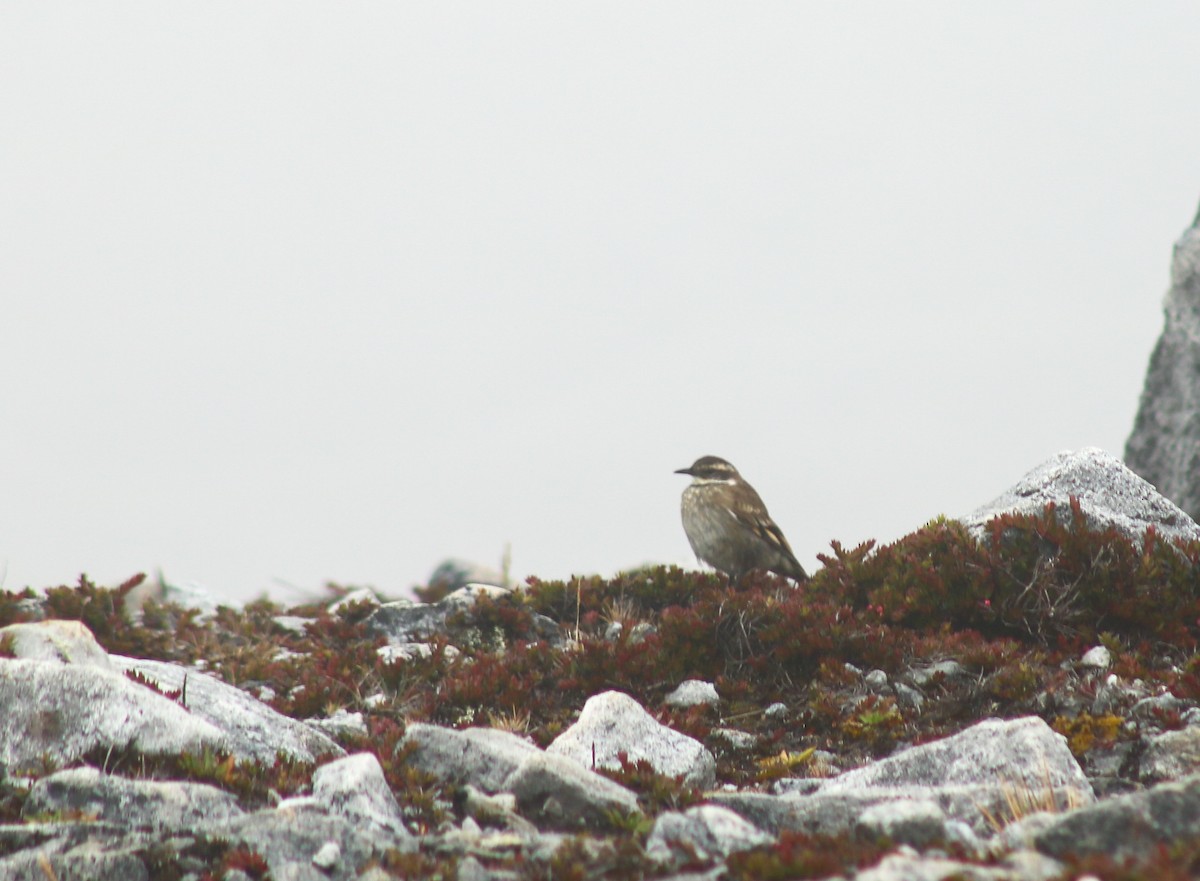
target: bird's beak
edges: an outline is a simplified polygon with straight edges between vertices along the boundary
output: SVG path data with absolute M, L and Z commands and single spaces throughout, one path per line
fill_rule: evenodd
M 682 474 L 691 476 L 692 472 L 691 468 L 685 468 L 681 469 L 677 469 L 674 473 L 678 474 Z

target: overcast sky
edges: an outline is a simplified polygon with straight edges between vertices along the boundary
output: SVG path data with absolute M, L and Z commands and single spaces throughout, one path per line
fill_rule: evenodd
M 315 589 L 328 580 L 404 593 L 450 555 L 497 567 L 508 543 L 515 577 L 607 573 L 649 562 L 695 565 L 679 521 L 680 469 L 704 453 L 729 458 L 760 491 L 806 567 L 838 541 L 894 540 L 939 514 L 968 513 L 1060 449 L 1096 445 L 1121 454 L 1161 320 L 1172 246 L 1200 202 L 1200 20 L 1194 3 L 562 3 L 89 3 L 4 3 L 0 12 L 0 568 L 6 589 L 71 582 L 83 571 L 105 584 L 144 570 L 242 600 L 283 584 Z

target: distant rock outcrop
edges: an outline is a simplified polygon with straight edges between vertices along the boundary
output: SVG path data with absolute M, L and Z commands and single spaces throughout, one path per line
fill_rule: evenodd
M 1059 517 L 1070 517 L 1070 498 L 1076 498 L 1089 527 L 1095 529 L 1113 528 L 1140 544 L 1148 527 L 1153 526 L 1161 537 L 1169 539 L 1200 539 L 1200 526 L 1184 511 L 1157 492 L 1154 487 L 1132 472 L 1114 456 L 1098 448 L 1086 448 L 1081 450 L 1061 452 L 1035 468 L 999 497 L 961 519 L 977 538 L 985 538 L 988 521 L 1004 513 L 1039 514 L 1048 503 L 1055 503 Z
M 1129 466 L 1194 518 L 1200 517 L 1200 217 L 1199 213 L 1192 225 L 1175 244 L 1172 266 L 1172 283 L 1164 301 L 1165 325 L 1151 357 L 1133 430 L 1126 444 L 1125 459 Z

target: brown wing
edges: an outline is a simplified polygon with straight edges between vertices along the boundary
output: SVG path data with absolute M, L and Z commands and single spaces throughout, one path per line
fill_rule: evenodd
M 727 506 L 731 514 L 744 526 L 753 532 L 769 545 L 781 549 L 789 556 L 794 555 L 783 533 L 770 517 L 765 505 L 752 487 L 747 485 L 742 488 L 746 493 L 745 498 L 738 500 Z

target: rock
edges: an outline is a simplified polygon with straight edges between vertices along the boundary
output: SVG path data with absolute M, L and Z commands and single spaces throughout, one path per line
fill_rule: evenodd
M 758 735 L 737 729 L 718 727 L 710 730 L 710 736 L 724 742 L 731 748 L 737 750 L 748 750 L 754 748 L 758 743 L 760 739 Z
M 30 660 L 53 661 L 64 663 L 91 666 L 104 670 L 114 670 L 106 651 L 98 644 L 90 630 L 80 621 L 51 619 L 33 623 L 19 623 L 0 628 L 0 640 L 9 639 L 15 657 Z
M 209 675 L 164 662 L 129 658 L 114 655 L 110 658 L 119 668 L 137 672 L 156 684 L 164 691 L 182 691 L 186 682 L 186 706 L 192 716 L 211 724 L 223 732 L 222 748 L 241 758 L 272 764 L 280 751 L 297 761 L 310 762 L 327 755 L 343 756 L 345 751 L 328 737 L 306 724 L 276 712 L 252 696 Z
M 433 644 L 424 642 L 407 642 L 403 643 L 389 644 L 379 647 L 376 651 L 378 656 L 386 663 L 393 663 L 399 661 L 409 661 L 419 659 L 430 659 L 433 654 Z M 453 646 L 446 645 L 443 651 L 443 655 L 446 660 L 451 660 L 461 654 L 460 650 Z
M 76 814 L 96 820 L 118 823 L 128 827 L 159 829 L 173 831 L 190 831 L 201 821 L 239 816 L 243 813 L 233 795 L 206 784 L 129 779 L 105 774 L 95 768 L 83 767 L 58 772 L 36 781 L 22 809 L 22 815 L 27 821 L 40 814 Z
M 427 641 L 434 636 L 446 632 L 447 621 L 452 614 L 471 609 L 480 596 L 501 597 L 513 593 L 510 589 L 493 585 L 472 583 L 452 592 L 435 603 L 415 603 L 405 600 L 380 605 L 366 620 L 367 632 L 374 636 L 382 636 L 395 645 Z M 562 629 L 546 616 L 534 614 L 533 619 L 534 629 L 539 637 L 556 646 L 563 641 Z
M 326 872 L 331 871 L 341 860 L 341 850 L 339 845 L 334 841 L 328 841 L 313 856 L 311 861 L 314 866 Z
M 1175 780 L 1188 775 L 1200 773 L 1200 728 L 1192 726 L 1164 733 L 1147 738 L 1147 746 L 1140 760 L 1140 777 L 1143 782 L 1154 783 Z
M 445 630 L 447 618 L 453 613 L 471 608 L 479 596 L 500 597 L 510 593 L 509 589 L 487 585 L 469 584 L 447 595 L 436 603 L 415 603 L 404 600 L 383 604 L 366 619 L 367 631 L 373 635 L 386 637 L 391 644 L 398 644 L 426 641 Z
M 1023 857 L 1012 863 L 984 866 L 959 861 L 942 856 L 921 855 L 903 848 L 900 852 L 887 855 L 876 866 L 857 872 L 854 876 L 855 881 L 1048 881 L 1060 878 L 1063 868 L 1062 864 L 1044 857 Z M 1086 881 L 1090 876 L 1080 876 L 1079 881 Z
M 64 766 L 93 751 L 131 749 L 151 755 L 174 754 L 226 747 L 226 737 L 220 729 L 164 696 L 117 673 L 91 666 L 37 660 L 0 659 L 0 722 L 0 775 L 26 773 L 44 768 L 44 760 Z
M 220 840 L 257 852 L 266 860 L 272 878 L 293 881 L 347 881 L 357 876 L 357 868 L 395 845 L 396 839 L 372 833 L 341 816 L 329 816 L 314 807 L 306 810 L 282 806 L 276 810 L 265 810 L 239 817 L 203 825 L 199 830 L 206 838 Z M 324 862 L 332 856 L 331 842 L 335 845 L 340 858 L 328 868 L 319 868 L 314 861 L 318 857 Z
M 1200 774 L 1176 782 L 1161 784 L 1151 789 L 1112 798 L 1060 816 L 1053 824 L 1033 835 L 1033 843 L 1039 851 L 1054 857 L 1105 854 L 1117 859 L 1148 857 L 1158 849 L 1193 844 L 1200 838 Z
M 1036 467 L 1005 493 L 961 520 L 978 540 L 989 540 L 987 523 L 1000 514 L 1010 512 L 1041 515 L 1048 503 L 1055 502 L 1057 516 L 1067 522 L 1071 519 L 1070 497 L 1075 496 L 1090 529 L 1101 530 L 1113 528 L 1140 546 L 1147 529 L 1153 525 L 1162 538 L 1200 540 L 1200 527 L 1181 509 L 1158 493 L 1153 486 L 1135 474 L 1114 456 L 1097 448 L 1086 448 L 1078 451 L 1064 451 Z
M 542 752 L 534 745 L 509 732 L 497 729 L 473 728 L 458 730 L 422 723 L 409 723 L 404 742 L 407 747 L 406 761 L 412 766 L 430 774 L 443 783 L 453 786 L 472 785 L 488 793 L 500 792 L 508 778 L 527 757 Z
M 1100 670 L 1106 670 L 1110 668 L 1112 664 L 1111 652 L 1104 646 L 1100 645 L 1090 649 L 1080 658 L 1080 664 L 1084 667 Z
M 1164 328 L 1151 356 L 1134 426 L 1123 455 L 1130 468 L 1151 483 L 1193 517 L 1200 516 L 1200 425 L 1194 416 L 1200 409 L 1200 392 L 1195 377 L 1200 374 L 1200 214 L 1175 244 L 1171 272 L 1171 284 L 1164 301 Z
M 876 841 L 882 839 L 895 844 L 906 844 L 919 849 L 924 849 L 944 842 L 947 838 L 946 815 L 936 802 L 923 799 L 914 799 L 873 805 L 862 812 L 855 825 L 855 833 L 861 840 Z
M 847 772 L 829 781 L 821 791 L 828 792 L 884 787 L 923 786 L 939 787 L 954 784 L 973 784 L 1023 786 L 1037 792 L 1046 787 L 1076 789 L 1087 802 L 1092 800 L 1091 790 L 1086 777 L 1066 745 L 1066 739 L 1036 716 L 1018 719 L 983 721 L 951 737 L 907 749 L 867 766 Z
M 714 805 L 701 805 L 682 812 L 667 811 L 659 815 L 646 842 L 646 854 L 651 859 L 661 864 L 705 862 L 726 858 L 731 854 L 771 844 L 774 839 L 729 809 Z
M 865 674 L 863 678 L 864 685 L 871 691 L 878 694 L 882 693 L 886 693 L 890 691 L 887 674 L 881 670 L 872 670 Z
M 658 773 L 671 777 L 681 777 L 687 785 L 702 788 L 711 787 L 715 781 L 715 758 L 700 742 L 659 723 L 634 700 L 621 692 L 609 691 L 588 698 L 577 721 L 547 747 L 547 753 L 566 757 L 585 768 L 597 767 L 621 770 L 620 753 L 631 763 L 646 759 Z
M 333 715 L 325 719 L 307 719 L 306 724 L 328 737 L 367 736 L 368 728 L 361 712 L 355 712 L 351 713 L 342 708 L 338 708 Z
M 502 574 L 497 570 L 459 558 L 452 558 L 444 561 L 435 568 L 428 581 L 428 587 L 448 594 L 472 584 L 506 587 Z
M 351 605 L 357 603 L 364 603 L 374 606 L 380 605 L 381 601 L 373 589 L 366 587 L 349 591 L 330 604 L 327 609 L 330 614 L 335 615 Z
M 31 879 L 61 881 L 149 881 L 149 872 L 139 855 L 125 850 L 97 850 L 84 844 L 64 853 L 24 852 L 0 860 L 0 881 L 27 881 Z
M 1169 724 L 1174 724 L 1174 719 L 1178 718 L 1182 722 L 1182 714 L 1194 706 L 1194 702 L 1182 700 L 1169 693 L 1164 693 L 1139 699 L 1130 710 L 1131 717 L 1146 725 L 1162 727 Z
M 719 698 L 715 686 L 709 682 L 691 679 L 683 682 L 667 695 L 663 702 L 668 706 L 678 708 L 687 708 L 700 705 L 704 705 L 716 707 L 719 703 Z
M 504 788 L 515 796 L 522 813 L 534 820 L 543 820 L 554 828 L 573 829 L 582 827 L 603 828 L 609 825 L 614 815 L 629 815 L 638 811 L 637 795 L 609 779 L 586 769 L 570 759 L 552 754 L 538 752 L 527 757 L 506 781 Z
M 930 826 L 930 808 L 890 807 L 897 803 L 918 801 L 932 803 L 948 821 L 958 821 L 969 827 L 969 835 L 988 837 L 995 833 L 997 824 L 1012 819 L 1013 806 L 1047 802 L 1066 808 L 1095 801 L 1086 777 L 1068 750 L 1063 737 L 1053 732 L 1040 718 L 1032 717 L 1009 721 L 989 720 L 946 739 L 914 747 L 824 782 L 815 791 L 774 796 L 751 793 L 713 793 L 710 800 L 736 811 L 755 825 L 778 834 L 785 831 L 814 835 L 840 836 L 856 829 L 864 813 L 881 805 L 873 815 L 876 827 L 890 821 L 900 829 L 905 818 Z
M 330 814 L 344 817 L 359 828 L 366 828 L 396 837 L 399 841 L 396 846 L 401 849 L 416 850 L 416 841 L 404 825 L 400 808 L 384 776 L 383 771 L 376 757 L 369 753 L 360 753 L 340 759 L 317 768 L 312 777 L 312 795 Z
M 906 672 L 905 677 L 914 687 L 923 688 L 930 684 L 935 684 L 940 681 L 945 680 L 953 681 L 970 678 L 971 674 L 963 665 L 954 660 L 944 660 L 911 668 Z

